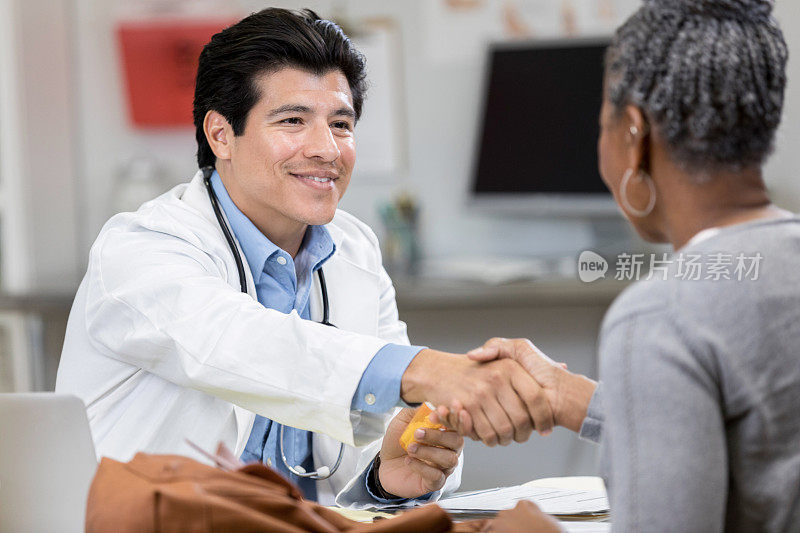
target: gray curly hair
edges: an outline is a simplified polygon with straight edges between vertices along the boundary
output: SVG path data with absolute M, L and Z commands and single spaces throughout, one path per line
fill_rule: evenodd
M 728 167 L 739 168 L 761 164 L 772 151 L 775 131 L 780 123 L 786 80 L 787 47 L 782 32 L 771 15 L 773 0 L 644 0 L 644 5 L 617 30 L 606 56 L 606 95 L 618 111 L 629 103 L 640 107 L 667 142 L 675 159 L 690 168 Z

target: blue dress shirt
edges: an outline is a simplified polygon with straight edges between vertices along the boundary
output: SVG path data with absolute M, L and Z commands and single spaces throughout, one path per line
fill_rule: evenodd
M 302 319 L 310 319 L 309 298 L 314 274 L 337 250 L 325 226 L 309 226 L 300 249 L 295 258 L 271 242 L 233 203 L 216 170 L 210 179 L 213 189 L 248 262 L 255 284 L 258 301 L 264 306 L 285 313 L 296 311 Z M 386 412 L 403 403 L 400 398 L 400 384 L 402 375 L 411 361 L 423 347 L 398 345 L 389 343 L 377 352 L 363 374 L 353 398 L 351 409 L 372 412 Z M 281 459 L 279 444 L 280 425 L 259 415 L 255 420 L 251 433 L 241 458 L 246 462 L 259 461 L 278 470 L 298 485 L 307 499 L 316 500 L 315 481 L 291 474 Z M 284 430 L 284 450 L 290 465 L 301 465 L 307 472 L 315 469 L 311 452 L 311 433 L 287 426 Z M 332 308 L 336 302 L 330 302 Z

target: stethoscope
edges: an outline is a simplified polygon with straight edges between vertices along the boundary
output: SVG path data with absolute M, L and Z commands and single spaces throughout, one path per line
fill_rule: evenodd
M 214 171 L 214 167 L 203 167 L 204 182 L 217 220 L 222 230 L 226 240 L 233 254 L 237 267 L 241 291 L 248 295 L 244 266 L 230 230 L 222 215 L 218 200 L 210 181 Z M 340 443 L 338 456 L 332 467 L 323 466 L 312 472 L 307 472 L 301 465 L 291 466 L 288 461 L 284 449 L 284 432 L 285 426 L 281 424 L 279 435 L 279 447 L 282 461 L 288 470 L 296 476 L 316 480 L 323 480 L 332 476 L 338 469 L 342 461 L 344 450 L 344 444 Z M 322 298 L 323 316 L 320 324 L 337 327 L 329 321 L 329 303 L 327 289 L 323 271 L 320 267 L 317 271 L 320 284 Z

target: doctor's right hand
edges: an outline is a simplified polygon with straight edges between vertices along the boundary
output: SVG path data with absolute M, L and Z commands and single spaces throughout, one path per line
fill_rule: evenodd
M 556 425 L 565 427 L 578 433 L 587 412 L 589 404 L 597 386 L 596 382 L 584 376 L 568 371 L 565 365 L 555 362 L 540 350 L 528 339 L 509 339 L 497 337 L 489 340 L 480 347 L 468 352 L 470 359 L 481 362 L 492 361 L 498 359 L 509 359 L 517 362 L 533 377 L 542 388 L 552 408 Z M 448 418 L 459 419 L 459 425 L 464 426 L 464 432 L 469 429 L 471 420 L 462 414 L 456 414 L 459 410 L 451 406 L 449 414 L 442 409 L 440 418 Z
M 534 429 L 544 435 L 551 432 L 555 422 L 552 410 L 543 390 L 520 364 L 508 357 L 486 362 L 474 361 L 463 355 L 424 349 L 412 361 L 404 373 L 401 383 L 401 398 L 408 403 L 419 403 L 428 401 L 438 406 L 460 405 L 469 417 L 471 431 L 464 435 L 478 438 L 489 446 L 510 444 L 512 440 L 522 442 L 527 440 Z

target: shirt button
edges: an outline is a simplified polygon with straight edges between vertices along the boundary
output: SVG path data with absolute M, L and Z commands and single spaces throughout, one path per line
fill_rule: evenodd
M 271 467 L 272 465 L 272 459 L 270 458 L 268 458 L 266 463 L 267 465 L 267 466 Z
M 282 266 L 287 264 L 287 262 L 286 258 L 282 256 L 278 256 L 276 260 L 278 263 L 278 264 L 282 265 Z
M 376 398 L 374 394 L 370 393 L 369 393 L 365 395 L 365 402 L 369 405 L 374 405 L 376 401 Z

